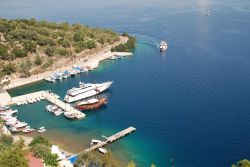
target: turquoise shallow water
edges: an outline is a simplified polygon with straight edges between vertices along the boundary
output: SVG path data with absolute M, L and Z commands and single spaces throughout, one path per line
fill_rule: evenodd
M 10 1 L 0 1 L 0 16 L 7 18 L 28 18 L 32 17 L 54 21 L 80 22 L 91 25 L 112 28 L 119 32 L 128 32 L 136 36 L 138 40 L 136 49 L 133 57 L 115 61 L 107 61 L 102 63 L 100 68 L 89 73 L 81 75 L 71 79 L 53 84 L 41 82 L 9 91 L 12 96 L 40 90 L 49 89 L 58 94 L 63 98 L 67 89 L 77 85 L 79 81 L 90 82 L 101 82 L 114 79 L 113 87 L 105 93 L 109 96 L 109 102 L 107 106 L 97 111 L 87 113 L 86 120 L 72 122 L 60 117 L 56 118 L 44 111 L 45 102 L 19 108 L 19 117 L 36 127 L 45 126 L 48 130 L 47 135 L 56 140 L 61 140 L 65 144 L 69 145 L 77 151 L 87 146 L 92 138 L 99 138 L 103 135 L 110 135 L 129 126 L 135 126 L 138 130 L 131 135 L 109 146 L 114 153 L 124 160 L 135 160 L 140 167 L 149 166 L 152 162 L 161 167 L 170 166 L 170 158 L 172 157 L 176 167 L 220 167 L 229 166 L 237 160 L 250 157 L 249 145 L 250 109 L 250 88 L 249 84 L 250 68 L 250 53 L 249 49 L 250 37 L 249 29 L 250 25 L 250 2 L 242 0 L 238 1 L 190 0 L 165 1 L 161 0 L 153 1 L 120 1 L 106 0 L 101 3 L 97 0 L 84 2 L 79 0 L 71 1 L 37 1 L 25 0 L 21 2 L 14 0 Z M 162 38 L 168 40 L 169 46 L 167 54 L 160 54 L 157 45 Z M 208 18 L 205 13 L 209 9 L 211 14 Z

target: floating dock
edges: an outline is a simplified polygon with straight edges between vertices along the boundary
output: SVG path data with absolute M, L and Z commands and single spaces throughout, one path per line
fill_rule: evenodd
M 80 112 L 80 113 L 82 112 L 74 108 L 70 105 L 60 100 L 58 95 L 55 94 L 49 91 L 38 91 L 40 92 L 36 92 L 19 96 L 15 97 L 14 96 L 11 100 L 12 104 L 17 104 L 17 103 L 25 100 L 32 99 L 40 97 L 44 97 L 47 101 L 59 107 L 65 111 L 66 112 L 73 112 L 75 113 Z M 84 116 L 85 118 L 85 113 Z
M 111 143 L 112 143 L 117 140 L 127 135 L 132 133 L 132 132 L 136 130 L 136 128 L 132 127 L 128 127 L 128 128 L 115 134 L 111 136 L 106 138 L 106 141 L 104 141 L 93 146 L 84 150 L 78 154 L 83 153 L 90 152 L 102 147 Z

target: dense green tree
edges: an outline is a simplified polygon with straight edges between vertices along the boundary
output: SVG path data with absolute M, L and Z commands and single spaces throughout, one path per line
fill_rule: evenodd
M 31 142 L 29 145 L 29 146 L 33 146 L 37 144 L 41 144 L 49 146 L 51 146 L 51 143 L 50 145 L 49 140 L 41 136 L 36 136 Z
M 1 151 L 0 158 L 0 167 L 28 167 L 28 163 L 24 156 L 25 154 L 21 147 L 11 146 L 5 149 L 6 150 Z
M 51 145 L 48 140 L 49 139 L 44 138 L 40 136 L 36 137 L 35 137 L 29 145 L 30 147 L 31 145 L 31 149 L 34 153 L 36 157 L 42 158 L 45 164 L 51 167 L 57 167 L 58 165 L 58 156 L 54 154 L 51 154 Z
M 133 51 L 135 47 L 136 39 L 133 37 L 129 36 L 129 38 L 127 42 L 128 43 L 118 45 L 118 46 L 112 48 L 111 51 L 124 52 L 131 52 Z
M 46 164 L 51 167 L 57 167 L 58 165 L 58 159 L 57 161 L 58 157 L 56 154 L 47 153 L 43 158 L 45 164 Z
M 50 152 L 50 147 L 47 145 L 43 143 L 36 143 L 36 144 L 31 146 L 31 149 L 33 153 L 34 153 L 36 157 L 42 158 L 46 156 L 46 154 Z

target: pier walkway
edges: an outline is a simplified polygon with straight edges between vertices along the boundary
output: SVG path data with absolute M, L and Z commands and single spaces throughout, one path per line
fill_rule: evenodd
M 27 100 L 36 98 L 41 97 L 45 98 L 47 101 L 59 107 L 65 111 L 66 112 L 77 113 L 81 113 L 80 111 L 72 107 L 71 105 L 64 102 L 59 99 L 59 96 L 51 92 L 47 91 L 38 91 L 40 92 L 36 92 L 19 96 L 13 97 L 11 100 L 12 104 L 16 104 L 25 100 L 27 101 Z M 82 113 L 84 116 L 85 118 L 85 114 Z
M 127 135 L 132 133 L 132 132 L 136 130 L 136 128 L 132 127 L 128 127 L 128 128 L 113 135 L 105 139 L 107 139 L 107 140 L 97 144 L 91 147 L 86 149 L 79 153 L 80 155 L 80 153 L 89 152 L 93 151 L 104 146 L 114 142 L 115 141 Z

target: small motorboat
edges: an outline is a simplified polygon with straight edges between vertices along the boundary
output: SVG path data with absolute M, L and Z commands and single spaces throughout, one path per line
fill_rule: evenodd
M 105 149 L 101 147 L 97 149 L 100 150 L 98 151 L 104 154 L 106 154 L 108 151 Z
M 41 127 L 38 129 L 38 133 L 42 133 L 46 131 L 47 130 L 43 127 Z
M 81 110 L 89 110 L 96 109 L 106 104 L 107 104 L 107 98 L 106 96 L 104 97 L 97 99 L 99 98 L 92 98 L 88 100 L 80 101 L 82 102 L 77 103 L 76 107 Z
M 110 57 L 109 60 L 117 60 L 118 58 L 118 57 L 114 55 Z
M 44 80 L 48 82 L 55 82 L 55 78 L 49 77 L 44 79 Z

